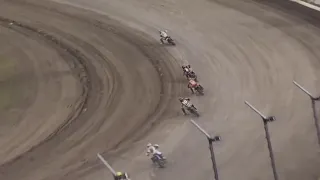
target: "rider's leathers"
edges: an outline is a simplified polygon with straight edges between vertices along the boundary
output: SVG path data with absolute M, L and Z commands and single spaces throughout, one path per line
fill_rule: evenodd
M 192 92 L 193 93 L 194 93 L 194 89 L 198 86 L 198 84 L 195 80 L 191 79 L 189 81 L 188 87 Z
M 182 106 L 184 106 L 188 108 L 191 108 L 193 105 L 190 101 L 189 99 L 185 99 L 181 102 L 182 104 Z
M 162 38 L 160 40 L 163 44 L 163 40 L 166 40 L 168 36 L 166 32 L 165 31 L 161 31 L 160 33 L 160 37 Z
M 129 178 L 128 174 L 126 173 L 121 174 L 123 175 L 117 176 L 118 175 L 114 176 L 114 178 L 116 180 L 128 180 Z

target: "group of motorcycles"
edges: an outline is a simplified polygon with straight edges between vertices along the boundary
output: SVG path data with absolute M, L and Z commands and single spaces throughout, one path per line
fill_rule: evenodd
M 191 90 L 192 94 L 197 93 L 200 95 L 204 95 L 204 89 L 198 81 L 197 75 L 196 74 L 192 69 L 190 65 L 184 65 L 182 66 L 183 74 L 187 79 L 188 81 L 188 88 Z M 164 158 L 160 152 L 158 153 L 154 153 L 154 154 L 151 159 L 153 163 L 154 164 L 161 168 L 164 168 L 166 163 L 166 159 Z M 189 111 L 189 112 L 197 116 L 199 116 L 199 114 L 196 108 L 193 105 L 186 109 Z M 176 45 L 173 39 L 169 36 L 163 39 L 166 40 L 168 44 L 175 45 Z M 190 101 L 190 99 L 186 98 L 182 100 L 185 100 Z M 156 145 L 155 148 L 158 149 L 158 145 Z M 162 40 L 161 41 L 163 44 Z
M 204 89 L 200 84 L 197 79 L 197 75 L 195 73 L 192 69 L 190 65 L 185 65 L 187 66 L 182 66 L 184 76 L 186 76 L 187 80 L 189 81 L 188 88 L 194 93 L 195 90 L 199 95 L 204 95 Z M 174 41 L 170 36 L 167 36 L 163 39 L 166 40 L 168 44 L 175 45 L 176 45 Z M 167 31 L 165 30 L 164 32 L 166 33 Z M 163 43 L 163 40 L 160 41 Z M 161 30 L 160 33 L 161 35 Z
M 196 73 L 193 71 L 190 65 L 182 65 L 183 75 L 187 78 L 188 82 L 188 87 L 191 91 L 193 95 L 196 91 L 199 95 L 204 95 L 204 88 L 200 84 L 198 81 Z M 155 145 L 150 144 L 152 143 L 148 143 L 147 148 L 151 148 L 154 153 L 151 153 L 152 155 L 151 159 L 154 165 L 156 165 L 160 168 L 164 168 L 166 163 L 166 159 L 158 149 L 159 149 L 159 145 L 155 144 Z M 180 102 L 182 103 L 184 107 L 186 107 L 188 111 L 192 114 L 196 115 L 198 117 L 200 116 L 198 112 L 198 111 L 193 104 L 192 105 L 189 98 L 179 98 Z M 160 31 L 159 30 L 161 39 L 160 40 L 162 45 L 164 43 L 163 40 L 167 41 L 167 43 L 172 45 L 175 46 L 176 44 L 175 42 L 170 36 L 166 35 L 166 30 L 164 31 Z M 115 176 L 115 180 L 130 180 L 130 179 L 127 173 L 118 172 Z M 184 113 L 186 114 L 184 108 L 182 108 Z M 149 156 L 149 151 L 148 149 L 147 156 Z M 161 35 L 164 32 L 166 36 Z
M 187 79 L 188 81 L 188 88 L 191 90 L 192 94 L 196 93 L 200 95 L 204 95 L 204 89 L 202 85 L 199 82 L 196 74 L 192 69 L 190 65 L 184 65 L 182 66 L 183 74 Z M 197 110 L 194 106 L 190 106 L 192 107 L 187 108 L 188 111 L 193 114 L 197 116 L 198 118 L 199 114 Z M 163 39 L 166 40 L 168 44 L 175 45 L 177 45 L 176 44 L 173 39 L 169 36 L 165 36 L 167 37 Z M 159 40 L 162 42 L 163 44 L 163 40 Z M 161 35 L 161 30 L 160 32 L 160 37 Z M 165 32 L 166 33 L 167 33 L 166 29 Z
M 198 82 L 197 77 L 197 76 L 193 70 L 192 70 L 190 65 L 185 65 L 187 66 L 182 66 L 184 76 L 186 77 L 189 83 L 188 82 L 188 87 L 192 92 L 193 94 L 196 91 L 198 94 L 203 95 L 204 95 L 204 89 L 202 85 Z

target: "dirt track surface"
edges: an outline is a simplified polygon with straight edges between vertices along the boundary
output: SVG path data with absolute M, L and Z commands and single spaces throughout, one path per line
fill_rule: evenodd
M 23 1 L 15 0 L 1 2 L 0 8 L 0 36 L 1 84 L 8 89 L 0 94 L 10 94 L 15 100 L 6 104 L 0 104 L 1 124 L 0 179 L 17 180 L 36 180 L 111 179 L 110 174 L 96 158 L 96 153 L 101 152 L 116 169 L 129 171 L 133 179 L 183 179 L 188 180 L 213 178 L 206 139 L 181 115 L 176 99 L 178 95 L 189 96 L 185 80 L 181 75 L 180 65 L 189 62 L 198 74 L 207 94 L 203 97 L 191 97 L 202 116 L 196 120 L 211 133 L 221 135 L 224 140 L 215 145 L 220 179 L 255 180 L 273 179 L 261 119 L 243 104 L 246 99 L 264 113 L 277 116 L 278 121 L 269 124 L 280 179 L 297 179 L 313 180 L 320 176 L 320 159 L 311 109 L 310 100 L 292 84 L 292 80 L 298 81 L 316 95 L 319 90 L 319 34 L 315 19 L 299 14 L 294 6 L 290 6 L 291 12 L 285 11 L 272 3 L 260 4 L 253 1 L 214 0 L 208 1 L 177 0 L 173 1 L 133 0 L 129 1 L 117 0 L 58 0 L 76 7 L 51 2 L 31 0 Z M 153 169 L 148 158 L 143 155 L 146 142 L 158 143 L 169 160 L 168 167 L 164 169 Z M 159 45 L 157 29 L 166 28 L 177 42 L 177 47 L 166 47 Z M 158 123 L 147 136 L 141 137 L 156 119 Z M 14 23 L 10 25 L 8 18 L 24 24 Z M 77 8 L 86 8 L 92 12 Z M 1 67 L 8 67 L 5 72 Z

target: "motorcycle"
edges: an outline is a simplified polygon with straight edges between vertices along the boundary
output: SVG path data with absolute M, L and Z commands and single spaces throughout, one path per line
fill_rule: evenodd
M 174 46 L 176 45 L 173 39 L 172 39 L 169 35 L 166 39 L 168 43 Z
M 204 95 L 204 88 L 197 82 L 193 79 L 191 78 L 189 78 L 189 81 L 188 88 L 192 89 L 191 90 L 193 94 L 195 90 L 197 92 L 201 95 Z
M 154 156 L 152 158 L 153 162 L 157 164 L 160 168 L 164 168 L 165 166 L 166 160 L 161 156 L 163 155 L 158 154 L 154 154 Z
M 198 82 L 196 74 L 192 71 L 193 72 L 190 72 L 186 73 L 186 76 L 188 79 L 191 78 Z
M 200 115 L 195 107 L 191 107 L 187 109 L 189 110 L 188 111 L 198 117 L 200 116 Z
M 114 176 L 115 178 L 113 179 L 118 180 L 131 180 L 126 172 L 125 175 L 120 177 L 118 176 Z
M 204 95 L 204 89 L 200 84 L 194 88 L 200 95 Z
M 184 76 L 186 76 L 187 80 L 188 79 L 192 78 L 193 79 L 197 82 L 198 82 L 197 77 L 197 76 L 194 71 L 192 71 L 189 69 L 185 67 L 182 67 Z

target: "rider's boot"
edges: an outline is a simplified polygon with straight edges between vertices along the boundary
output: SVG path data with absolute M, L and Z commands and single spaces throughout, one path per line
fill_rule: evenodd
M 162 37 L 160 40 L 162 45 L 163 43 L 164 45 L 163 39 Z
M 193 95 L 194 94 L 194 90 L 192 87 L 188 89 L 192 90 L 191 91 Z
M 151 158 L 151 159 L 154 164 L 156 164 L 156 161 L 154 157 Z
M 186 114 L 187 116 L 187 114 L 184 108 L 181 108 L 185 116 Z

